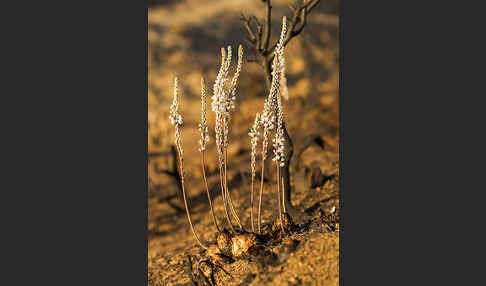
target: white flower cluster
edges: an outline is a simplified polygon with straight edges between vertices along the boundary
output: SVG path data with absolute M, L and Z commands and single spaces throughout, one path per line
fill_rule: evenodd
M 225 113 L 226 107 L 226 101 L 227 101 L 224 88 L 225 82 L 227 81 L 228 69 L 230 64 L 231 58 L 231 47 L 228 47 L 228 56 L 226 59 L 225 49 L 223 48 L 221 49 L 222 57 L 222 61 L 220 69 L 217 76 L 213 87 L 212 106 L 212 110 L 215 114 L 215 128 L 216 144 L 219 156 L 221 161 L 224 134 L 223 133 L 223 120 Z
M 274 105 L 275 105 L 272 97 L 272 93 L 270 93 L 268 98 L 265 100 L 264 105 L 264 109 L 260 118 L 260 124 L 262 125 L 263 129 L 263 134 L 262 159 L 266 158 L 268 142 L 268 135 L 270 131 L 274 129 L 274 123 L 275 119 L 274 110 Z
M 253 176 L 255 175 L 256 171 L 256 151 L 260 135 L 259 129 L 260 127 L 260 114 L 258 113 L 257 112 L 254 123 L 250 130 L 248 134 L 251 139 L 250 138 L 251 152 L 251 172 Z
M 283 137 L 283 130 L 279 129 L 276 134 L 273 140 L 274 152 L 274 156 L 271 161 L 274 161 L 279 164 L 280 168 L 285 166 L 284 145 L 285 140 Z
M 284 61 L 282 61 L 283 57 L 283 50 L 284 48 L 283 44 L 286 32 L 286 17 L 283 17 L 282 29 L 280 38 L 277 44 L 272 65 L 272 80 L 269 95 L 264 104 L 264 110 L 261 117 L 261 123 L 263 127 L 263 145 L 262 158 L 264 159 L 267 153 L 268 139 L 268 133 L 275 128 L 275 123 L 277 120 L 277 130 L 274 140 L 274 152 L 275 156 L 273 159 L 274 161 L 285 162 L 284 153 L 284 141 L 282 127 L 282 115 L 281 105 L 279 101 L 281 97 L 277 97 L 279 91 L 280 83 Z
M 279 164 L 280 168 L 285 166 L 285 145 L 284 147 L 285 140 L 283 136 L 283 109 L 281 100 L 281 96 L 274 96 L 277 101 L 276 107 L 277 119 L 277 128 L 275 136 L 273 140 L 274 156 L 272 160 Z M 276 48 L 275 52 L 274 65 L 273 76 L 276 82 L 280 84 L 281 77 L 284 73 L 285 65 L 285 60 L 283 54 L 284 48 L 283 44 L 286 31 L 286 16 L 283 19 L 282 27 L 281 36 Z
M 183 150 L 181 145 L 180 142 L 180 138 L 181 136 L 179 127 L 182 126 L 183 122 L 181 114 L 179 114 L 179 81 L 177 77 L 175 77 L 174 82 L 174 95 L 172 104 L 170 107 L 170 111 L 169 118 L 172 125 L 174 126 L 175 130 L 175 143 L 178 148 L 179 148 L 181 155 L 183 154 Z
M 198 127 L 199 132 L 201 137 L 199 141 L 200 146 L 199 151 L 202 152 L 206 149 L 206 144 L 209 143 L 209 139 L 210 141 L 208 130 L 206 118 L 206 94 L 205 83 L 204 78 L 201 78 L 201 122 Z
M 172 105 L 170 107 L 170 112 L 169 117 L 170 121 L 173 126 L 180 125 L 182 125 L 182 117 L 178 112 L 179 105 L 178 90 L 178 83 L 179 81 L 177 77 L 175 77 L 174 82 L 174 93 Z
M 281 80 L 280 87 L 281 85 L 280 91 L 283 98 L 288 101 L 289 99 L 289 95 L 287 82 L 286 71 L 286 63 L 284 55 L 282 53 L 281 58 Z
M 225 85 L 228 80 L 228 71 L 231 63 L 232 53 L 231 45 L 227 47 L 227 56 L 223 47 L 221 50 L 222 54 L 222 63 L 213 87 L 212 106 L 212 110 L 215 114 L 215 125 L 216 143 L 218 151 L 218 154 L 222 155 L 223 147 L 227 147 L 228 143 L 230 113 L 235 109 L 236 91 L 236 85 L 241 71 L 243 54 L 243 49 L 240 44 L 238 52 L 238 62 L 237 69 L 234 75 L 231 83 L 228 89 L 225 89 Z
M 281 96 L 278 96 L 277 105 L 277 109 L 278 115 L 277 128 L 275 136 L 273 140 L 274 153 L 274 157 L 272 160 L 279 164 L 280 168 L 285 166 L 285 145 L 284 147 L 285 140 L 283 136 L 283 109 L 281 100 Z
M 206 126 L 202 127 L 204 126 L 201 124 L 199 124 L 199 128 L 198 129 L 200 132 L 201 137 L 199 141 L 200 147 L 198 150 L 201 152 L 205 150 L 206 150 L 206 144 L 209 142 L 210 138 L 208 132 L 208 127 Z
M 241 72 L 243 59 L 243 49 L 242 45 L 239 45 L 238 52 L 238 59 L 237 68 L 232 80 L 229 90 L 231 96 L 231 100 L 230 105 L 231 109 L 235 109 L 235 105 L 234 102 L 236 98 L 236 86 Z

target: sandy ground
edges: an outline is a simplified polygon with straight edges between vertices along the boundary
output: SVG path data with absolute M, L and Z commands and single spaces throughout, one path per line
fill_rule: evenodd
M 186 187 L 190 194 L 190 208 L 196 230 L 204 242 L 215 241 L 217 232 L 210 215 L 203 181 L 197 143 L 198 137 L 197 126 L 200 115 L 200 78 L 205 76 L 209 93 L 219 67 L 221 46 L 232 45 L 236 55 L 237 44 L 244 44 L 246 60 L 252 57 L 247 44 L 243 39 L 245 31 L 239 20 L 240 13 L 262 17 L 264 10 L 261 1 L 188 0 L 184 1 L 165 1 L 160 5 L 149 9 L 149 162 L 148 277 L 149 285 L 194 285 L 191 281 L 191 265 L 194 273 L 197 261 L 205 256 L 205 252 L 198 246 L 190 231 L 181 196 L 174 178 L 167 173 L 173 171 L 173 159 L 169 148 L 173 141 L 173 131 L 168 123 L 168 112 L 172 97 L 173 76 L 179 76 L 183 89 L 180 110 L 184 118 L 182 142 L 185 152 Z M 339 76 L 338 9 L 338 1 L 322 1 L 313 12 L 302 35 L 292 40 L 286 49 L 289 94 L 291 98 L 283 103 L 289 133 L 294 143 L 294 156 L 291 163 L 292 203 L 295 207 L 289 212 L 297 223 L 311 222 L 309 229 L 292 235 L 299 245 L 290 252 L 282 243 L 270 247 L 278 257 L 278 263 L 262 265 L 254 261 L 240 260 L 224 266 L 232 278 L 217 270 L 215 277 L 218 285 L 337 285 L 339 273 L 339 223 L 329 227 L 325 218 L 336 208 L 335 215 L 339 214 L 339 196 L 338 80 Z M 231 124 L 228 169 L 230 190 L 237 211 L 245 227 L 249 227 L 250 156 L 248 131 L 257 112 L 261 112 L 266 94 L 262 68 L 258 65 L 245 61 L 239 84 L 236 109 Z M 219 180 L 214 142 L 214 131 L 210 130 L 211 141 L 206 156 L 206 171 L 219 225 L 225 226 L 224 211 L 218 186 Z M 266 224 L 276 220 L 275 177 L 274 165 L 269 165 L 265 172 L 265 190 L 263 204 L 263 218 Z M 280 30 L 280 20 L 283 15 L 291 15 L 287 5 L 295 1 L 273 1 L 273 31 L 276 36 Z M 209 111 L 208 125 L 214 127 L 214 115 Z

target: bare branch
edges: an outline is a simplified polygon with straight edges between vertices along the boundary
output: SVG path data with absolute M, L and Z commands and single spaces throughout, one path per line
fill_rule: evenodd
M 294 5 L 290 4 L 289 7 L 289 9 L 293 12 L 297 11 L 296 10 L 296 7 Z
M 263 29 L 262 24 L 261 26 L 259 22 L 256 23 L 258 23 L 257 28 L 257 32 L 258 36 L 256 46 L 258 51 L 261 51 L 262 49 L 262 43 Z M 256 20 L 256 17 L 255 18 Z
M 257 17 L 253 15 L 250 17 L 250 19 L 255 21 L 257 25 L 257 26 L 262 27 L 262 26 Z
M 245 35 L 244 40 L 246 40 L 250 45 L 254 45 L 255 44 L 251 39 L 249 35 Z
M 255 21 L 257 28 L 257 35 L 256 40 L 255 47 L 258 52 L 260 52 L 262 49 L 261 44 L 262 46 L 262 34 L 263 28 L 262 24 L 258 21 L 257 17 L 253 16 L 251 16 L 250 19 L 251 20 Z
M 303 9 L 301 13 L 300 20 L 301 20 L 301 24 L 299 28 L 294 31 L 294 34 L 297 35 L 302 31 L 305 26 L 307 22 L 307 9 Z
M 307 13 L 310 13 L 313 8 L 321 1 L 319 0 L 316 0 L 312 1 L 306 10 Z
M 265 17 L 266 21 L 264 39 L 263 46 L 263 50 L 266 51 L 268 50 L 271 33 L 271 8 L 272 8 L 270 0 L 266 0 L 266 15 Z
M 303 3 L 297 8 L 292 7 L 293 15 L 290 21 L 291 24 L 289 28 L 283 45 L 285 46 L 289 43 L 291 39 L 300 34 L 303 29 L 307 23 L 307 16 L 311 11 L 321 0 L 311 0 L 309 1 L 303 0 Z M 275 49 L 277 44 L 276 42 L 268 52 L 268 54 L 272 53 L 272 59 L 273 57 L 273 52 Z
M 292 36 L 296 31 L 297 24 L 301 23 L 305 20 L 301 17 L 306 15 L 305 12 L 306 9 L 311 2 L 307 2 L 303 0 L 303 2 L 294 13 L 292 17 L 291 23 L 291 27 L 288 31 L 286 37 L 286 42 L 288 42 Z M 304 10 L 304 14 L 302 16 L 302 14 Z
M 251 18 L 248 18 L 243 15 L 245 14 L 241 14 L 240 20 L 244 23 L 244 25 L 247 30 L 249 34 L 249 39 L 251 43 L 255 44 L 256 42 L 256 37 L 250 26 L 250 22 Z

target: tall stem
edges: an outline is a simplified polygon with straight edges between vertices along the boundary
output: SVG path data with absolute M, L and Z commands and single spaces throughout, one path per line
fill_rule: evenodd
M 277 171 L 277 176 L 276 180 L 277 184 L 277 188 L 278 206 L 279 214 L 280 224 L 283 231 L 285 231 L 283 226 L 282 213 L 281 193 L 280 184 L 280 167 L 278 166 L 279 162 L 277 161 L 276 165 Z
M 203 178 L 205 183 L 206 189 L 207 194 L 211 212 L 212 213 L 213 221 L 219 233 L 220 231 L 220 229 L 217 223 L 217 222 L 212 204 L 212 200 L 210 194 L 206 176 L 205 171 L 205 160 L 204 151 L 205 150 L 201 151 L 201 162 L 202 166 Z
M 181 177 L 182 188 L 183 196 L 187 217 L 190 225 L 191 230 L 196 240 L 201 247 L 207 250 L 209 248 L 203 244 L 195 232 L 191 217 L 189 210 L 184 184 L 184 179 L 183 162 L 183 158 L 182 158 L 180 149 L 178 148 L 179 161 Z
M 225 158 L 224 173 L 224 178 L 226 193 L 231 211 L 234 218 L 237 222 L 241 230 L 243 230 L 243 228 L 240 220 L 235 210 L 230 193 L 229 192 L 227 182 L 227 150 L 225 146 L 224 154 Z
M 260 191 L 259 196 L 258 217 L 258 231 L 261 235 L 261 214 L 262 202 L 263 192 L 264 174 L 264 164 L 265 160 L 263 157 L 262 162 L 261 181 Z
M 291 200 L 291 190 L 292 192 L 290 181 L 290 173 L 289 169 L 294 150 L 293 143 L 287 131 L 285 122 L 283 122 L 282 126 L 284 137 L 286 143 L 285 154 L 286 162 L 285 160 L 285 165 L 281 170 L 281 175 L 283 179 L 283 183 L 285 194 L 283 197 L 284 212 L 287 212 L 287 205 L 291 210 L 293 207 Z
M 254 225 L 253 211 L 254 203 L 254 174 L 252 174 L 251 179 L 251 189 L 250 202 L 251 208 L 250 213 L 250 217 L 252 232 L 255 232 Z
M 287 213 L 287 211 L 285 201 L 285 189 L 284 178 L 282 175 L 281 179 L 282 193 L 282 202 L 283 212 L 286 213 Z
M 266 28 L 265 32 L 264 45 L 264 50 L 267 51 L 269 46 L 271 31 L 271 8 L 272 8 L 270 0 L 266 0 L 266 23 L 265 28 Z
M 219 167 L 220 173 L 220 184 L 222 196 L 223 204 L 225 209 L 225 213 L 228 223 L 233 231 L 235 231 L 235 230 L 232 224 L 231 220 L 229 216 L 228 208 L 227 204 L 226 191 L 224 187 L 223 181 L 224 181 L 222 165 L 221 166 L 221 162 Z

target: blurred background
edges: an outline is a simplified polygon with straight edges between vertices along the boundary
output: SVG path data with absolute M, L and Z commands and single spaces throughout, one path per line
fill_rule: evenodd
M 255 15 L 262 21 L 266 5 L 259 0 L 150 0 L 149 5 L 148 28 L 148 104 L 149 204 L 149 283 L 170 285 L 170 277 L 188 278 L 170 267 L 171 261 L 165 255 L 170 254 L 175 257 L 185 251 L 197 254 L 198 250 L 189 229 L 177 183 L 173 175 L 173 158 L 170 147 L 173 143 L 173 129 L 168 120 L 169 108 L 172 101 L 174 75 L 179 77 L 182 93 L 180 111 L 184 119 L 182 140 L 185 156 L 186 187 L 190 190 L 190 203 L 196 230 L 205 241 L 213 239 L 216 231 L 208 214 L 207 199 L 204 188 L 197 142 L 199 138 L 197 127 L 200 116 L 200 80 L 203 75 L 206 80 L 208 96 L 212 96 L 212 86 L 219 68 L 221 59 L 220 48 L 229 45 L 233 46 L 233 59 L 230 76 L 234 73 L 238 45 L 242 44 L 245 50 L 243 67 L 238 86 L 237 105 L 231 122 L 229 158 L 229 173 L 233 186 L 232 194 L 245 223 L 249 219 L 244 209 L 248 200 L 248 176 L 250 161 L 248 132 L 256 113 L 261 111 L 267 94 L 263 69 L 259 64 L 247 61 L 253 58 L 249 44 L 245 39 L 247 32 L 240 18 L 242 12 L 247 16 Z M 307 25 L 299 36 L 292 39 L 285 49 L 287 78 L 290 99 L 284 103 L 288 131 L 294 143 L 295 151 L 299 156 L 291 167 L 292 183 L 295 188 L 293 202 L 297 209 L 304 210 L 332 196 L 336 199 L 325 201 L 325 208 L 337 205 L 339 157 L 338 153 L 339 111 L 339 0 L 321 0 L 308 17 Z M 216 154 L 214 148 L 214 115 L 209 109 L 208 116 L 211 140 L 206 157 L 206 170 L 218 216 L 224 218 L 217 186 L 218 179 Z M 282 16 L 292 16 L 289 4 L 295 4 L 297 0 L 272 0 L 272 44 L 280 34 Z M 273 213 L 273 200 L 269 194 L 266 218 L 271 220 Z M 319 186 L 319 180 L 326 182 Z

